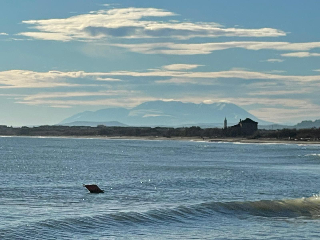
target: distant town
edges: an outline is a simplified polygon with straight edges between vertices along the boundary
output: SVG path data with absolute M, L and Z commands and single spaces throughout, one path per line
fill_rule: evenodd
M 169 139 L 175 137 L 184 138 L 189 137 L 209 140 L 214 139 L 239 138 L 252 139 L 268 139 L 292 141 L 320 141 L 320 128 L 298 129 L 285 129 L 270 130 L 258 129 L 258 123 L 248 118 L 240 120 L 238 124 L 228 127 L 226 118 L 224 121 L 224 128 L 201 128 L 198 126 L 173 128 L 171 127 L 116 127 L 100 125 L 95 127 L 87 126 L 74 126 L 48 125 L 33 127 L 11 127 L 4 125 L 0 125 L 0 136 L 41 136 L 64 137 L 151 137 L 156 138 L 160 137 Z

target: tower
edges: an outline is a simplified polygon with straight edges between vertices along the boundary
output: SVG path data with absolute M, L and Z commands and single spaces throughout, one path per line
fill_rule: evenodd
M 224 129 L 227 129 L 227 120 L 225 116 L 224 125 Z

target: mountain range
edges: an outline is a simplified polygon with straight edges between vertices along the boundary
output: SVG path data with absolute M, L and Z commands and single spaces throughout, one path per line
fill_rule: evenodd
M 259 119 L 237 105 L 231 103 L 221 102 L 209 104 L 199 103 L 201 104 L 189 103 L 185 103 L 177 101 L 149 101 L 130 109 L 124 108 L 108 108 L 95 111 L 87 111 L 79 113 L 61 121 L 58 125 L 64 125 L 77 126 L 81 125 L 92 126 L 102 124 L 108 126 L 169 126 L 174 127 L 198 125 L 196 126 L 221 127 L 225 118 L 227 118 L 229 126 L 238 123 L 241 119 L 250 118 L 260 124 L 265 125 L 272 124 L 272 123 Z
M 316 128 L 320 128 L 320 119 L 318 120 L 313 121 L 309 120 L 305 120 L 301 122 L 294 125 L 286 125 L 274 124 L 261 126 L 260 129 L 273 130 L 282 129 L 286 128 L 287 129 L 305 129 Z

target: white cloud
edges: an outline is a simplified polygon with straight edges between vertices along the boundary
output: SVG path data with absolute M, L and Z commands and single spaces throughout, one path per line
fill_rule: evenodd
M 231 71 L 249 71 L 249 69 L 245 68 L 234 67 L 229 70 Z
M 168 70 L 176 71 L 183 70 L 189 70 L 197 68 L 200 66 L 204 66 L 203 65 L 191 64 L 170 64 L 172 65 L 167 65 L 162 67 L 163 69 Z
M 9 34 L 2 32 L 0 32 L 0 36 L 7 36 Z
M 295 53 L 291 53 L 281 54 L 281 56 L 286 57 L 296 57 L 300 58 L 311 57 L 319 57 L 320 55 L 320 53 L 316 53 L 302 52 L 293 52 Z
M 263 91 L 249 92 L 248 95 L 251 96 L 280 96 L 298 94 L 308 93 L 312 92 L 312 90 L 308 88 L 303 88 L 305 89 L 298 88 L 300 89 L 292 90 L 273 90 Z
M 131 91 L 119 90 L 108 90 L 108 91 L 88 92 L 58 92 L 40 93 L 32 95 L 26 96 L 23 99 L 26 101 L 31 101 L 41 99 L 51 99 L 60 98 L 67 99 L 65 98 L 83 97 L 102 96 L 114 96 L 122 94 L 122 95 L 131 93 L 129 92 Z
M 206 100 L 203 100 L 202 103 L 207 104 L 211 104 L 216 102 L 223 103 L 232 103 L 228 100 L 222 99 L 217 100 L 219 99 L 214 100 L 210 99 Z
M 69 41 L 74 40 L 98 40 L 112 38 L 170 38 L 187 39 L 195 37 L 218 37 L 222 36 L 235 37 L 277 37 L 287 35 L 283 31 L 271 28 L 250 29 L 232 28 L 224 28 L 219 24 L 212 22 L 198 22 L 194 23 L 190 22 L 147 20 L 146 18 L 159 17 L 172 17 L 176 15 L 175 13 L 161 9 L 151 8 L 114 8 L 116 9 L 93 11 L 87 14 L 78 15 L 63 19 L 31 20 L 23 21 L 23 23 L 30 25 L 32 29 L 39 30 L 36 32 L 22 32 L 21 35 L 43 40 Z
M 212 82 L 212 79 L 223 78 L 246 79 L 259 79 L 270 80 L 270 79 L 283 81 L 296 82 L 305 82 L 320 81 L 320 75 L 306 76 L 286 75 L 271 74 L 260 72 L 249 71 L 237 70 L 221 71 L 215 72 L 193 72 L 171 71 L 156 71 L 144 72 L 132 72 L 126 71 L 105 73 L 106 75 L 121 76 L 144 77 L 173 77 L 169 80 L 165 80 L 157 81 L 159 83 L 173 83 L 176 81 L 180 81 L 184 83 L 196 83 L 201 84 L 201 80 L 200 82 L 199 79 L 204 79 L 208 82 L 202 82 L 204 83 L 208 83 Z
M 15 41 L 32 41 L 32 39 L 18 38 L 11 38 L 8 40 Z
M 287 71 L 279 70 L 272 70 L 268 71 L 265 71 L 265 73 L 276 74 L 286 73 L 285 72 Z
M 64 41 L 62 42 L 71 41 L 72 39 L 72 37 L 67 35 L 62 35 L 61 33 L 47 32 L 25 32 L 20 34 L 18 34 L 24 36 L 33 38 L 41 40 L 47 40 Z M 21 40 L 25 40 L 23 39 L 18 39 Z
M 203 103 L 208 104 L 210 104 L 215 103 L 211 100 L 204 100 Z
M 21 99 L 16 101 L 16 103 L 24 104 L 29 105 L 47 105 L 53 107 L 57 107 L 61 108 L 73 106 L 92 106 L 125 107 L 133 107 L 146 101 L 158 100 L 156 98 L 145 96 L 143 96 L 144 94 L 140 92 L 128 91 L 121 91 L 117 92 L 112 92 L 110 95 L 101 93 L 100 97 L 101 96 L 107 96 L 104 98 L 100 98 L 91 100 L 83 98 L 79 99 L 72 99 L 72 93 L 65 93 L 68 97 L 63 99 L 59 99 L 63 97 L 51 95 L 51 98 L 43 96 L 30 96 L 27 98 Z M 94 94 L 90 94 L 84 95 L 85 96 L 95 96 Z M 75 96 L 78 95 L 79 97 L 83 94 L 79 93 L 80 94 L 74 94 Z
M 51 71 L 47 72 L 38 72 L 23 70 L 13 70 L 0 72 L 0 88 L 42 88 L 88 86 L 99 86 L 99 81 L 115 82 L 116 83 L 123 82 L 118 78 L 122 76 L 137 78 L 157 78 L 161 77 L 170 79 L 154 81 L 155 83 L 164 84 L 188 84 L 211 85 L 216 84 L 215 79 L 221 79 L 225 78 L 234 79 L 257 80 L 276 80 L 284 82 L 293 82 L 297 83 L 316 82 L 320 82 L 320 75 L 310 75 L 304 76 L 271 74 L 269 73 L 258 72 L 242 70 L 235 70 L 212 72 L 197 72 L 189 71 L 189 69 L 195 67 L 195 65 L 192 66 L 188 65 L 184 67 L 185 71 L 180 70 L 161 70 L 157 69 L 139 72 L 131 71 L 98 72 L 85 72 L 83 71 L 71 72 Z M 86 85 L 68 81 L 72 79 L 85 79 L 91 83 Z M 182 66 L 171 66 L 171 68 L 182 68 Z
M 267 59 L 266 62 L 272 62 L 270 63 L 280 62 L 278 63 L 285 61 L 282 59 Z
M 320 48 L 320 42 L 293 43 L 285 42 L 267 42 L 247 41 L 249 42 L 241 41 L 232 41 L 228 42 L 201 43 L 197 44 L 178 44 L 173 42 L 155 43 L 129 44 L 108 44 L 109 46 L 113 46 L 127 49 L 132 52 L 135 52 L 145 54 L 155 54 L 178 55 L 188 55 L 205 54 L 209 54 L 215 51 L 224 50 L 234 48 L 241 48 L 249 50 L 267 50 L 290 51 L 307 51 L 316 48 Z
M 232 103 L 228 100 L 223 99 L 219 100 L 219 102 L 224 103 Z
M 119 79 L 107 78 L 101 78 L 106 74 L 97 72 L 92 73 L 82 72 L 84 71 L 72 72 L 51 71 L 47 72 L 38 72 L 23 70 L 12 70 L 8 71 L 4 71 L 0 72 L 0 88 L 42 88 L 63 87 L 80 86 L 84 86 L 84 85 L 73 83 L 68 83 L 67 79 L 84 78 L 88 78 L 93 80 L 102 81 L 120 81 Z
M 96 80 L 101 81 L 107 81 L 114 82 L 118 82 L 122 81 L 122 80 L 114 78 L 109 78 L 97 77 Z

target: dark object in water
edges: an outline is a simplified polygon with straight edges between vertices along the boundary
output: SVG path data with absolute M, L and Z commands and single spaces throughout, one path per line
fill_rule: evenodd
M 100 189 L 97 185 L 84 185 L 86 184 L 82 185 L 87 188 L 90 192 L 91 193 L 104 193 L 104 191 Z

